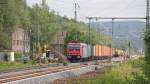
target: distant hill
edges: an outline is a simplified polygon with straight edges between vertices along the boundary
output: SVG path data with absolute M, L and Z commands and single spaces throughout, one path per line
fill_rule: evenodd
M 113 37 L 115 41 L 121 45 L 121 42 L 122 44 L 125 39 L 126 39 L 131 42 L 131 46 L 139 50 L 143 49 L 141 50 L 145 49 L 144 48 L 143 36 L 145 28 L 145 22 L 141 21 L 115 21 L 114 24 L 114 33 Z M 100 22 L 92 23 L 91 25 L 94 30 L 99 31 L 102 33 L 106 34 L 111 35 L 112 27 L 112 22 L 110 21 L 102 21 Z

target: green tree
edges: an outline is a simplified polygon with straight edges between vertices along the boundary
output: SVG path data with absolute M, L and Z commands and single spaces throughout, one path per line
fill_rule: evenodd
M 1 0 L 0 3 L 1 3 L 0 8 L 0 50 L 6 49 L 10 47 L 11 46 L 7 45 L 9 41 L 8 36 L 4 31 L 4 27 L 3 29 L 4 24 L 3 26 L 4 22 L 5 13 L 6 11 L 5 12 L 6 8 L 5 10 L 6 4 L 6 0 Z M 5 45 L 5 43 L 6 43 L 6 44 Z
M 23 3 L 24 5 L 24 1 L 22 0 L 0 0 L 0 3 L 4 3 L 0 5 L 0 33 L 1 31 L 0 38 L 1 36 L 0 41 L 1 41 L 0 45 L 1 49 L 10 49 L 11 47 L 11 35 L 13 31 L 14 31 L 16 27 L 20 27 L 21 25 L 21 21 L 22 21 L 21 17 L 23 16 L 20 16 L 24 14 L 24 10 L 22 10 L 24 6 Z
M 32 47 L 36 49 L 43 46 L 43 45 L 48 44 L 50 45 L 52 42 L 57 31 L 58 29 L 59 31 L 56 21 L 56 16 L 54 11 L 49 12 L 49 9 L 47 5 L 46 4 L 45 0 L 42 1 L 42 4 L 39 5 L 37 4 L 31 8 L 29 8 L 30 14 L 30 19 L 31 25 L 30 23 L 31 37 L 32 42 L 31 45 L 34 46 Z
M 145 62 L 146 60 L 145 72 L 146 74 L 149 78 L 150 80 L 150 29 L 147 29 L 145 33 L 144 42 L 145 40 Z

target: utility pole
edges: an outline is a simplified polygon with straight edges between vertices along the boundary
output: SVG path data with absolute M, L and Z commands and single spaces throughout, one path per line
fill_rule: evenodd
M 89 44 L 91 44 L 91 43 L 90 39 L 91 40 L 90 36 L 91 38 L 90 34 L 91 30 L 91 19 L 93 18 L 88 18 L 89 20 Z
M 131 56 L 130 57 L 131 54 L 131 44 L 129 40 L 128 44 L 129 50 L 129 59 Z
M 114 30 L 114 18 L 112 18 L 112 43 L 110 44 L 112 49 L 112 57 L 113 55 L 113 42 Z
M 77 3 L 74 3 L 75 11 L 74 10 L 74 14 L 75 24 L 77 20 Z
M 113 40 L 114 30 L 114 18 L 112 18 L 112 38 Z
M 74 3 L 74 9 L 75 7 L 74 14 L 74 18 L 76 27 L 77 27 L 76 22 L 77 24 L 77 8 L 79 8 L 79 4 L 78 3 Z M 76 32 L 76 40 L 79 40 L 79 32 Z
M 147 0 L 147 4 L 146 13 L 146 29 L 149 29 L 150 25 L 149 21 L 150 23 L 149 19 L 150 21 L 149 11 L 150 13 L 149 9 L 149 5 L 150 1 L 149 3 L 150 0 Z
M 74 3 L 74 8 L 75 8 L 74 12 L 74 16 L 75 22 L 77 21 L 77 17 L 78 11 L 76 10 L 81 8 L 80 7 L 78 3 Z

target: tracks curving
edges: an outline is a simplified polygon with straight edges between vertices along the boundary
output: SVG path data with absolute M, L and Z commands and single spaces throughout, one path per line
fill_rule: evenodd
M 51 68 L 46 70 L 40 70 L 42 71 L 38 70 L 40 71 L 35 71 L 21 74 L 15 75 L 11 75 L 0 77 L 0 84 L 6 83 L 14 81 L 21 80 L 34 77 L 45 75 L 58 72 L 64 71 L 68 70 L 75 69 L 87 66 L 88 65 L 76 65 L 72 66 L 63 66 L 55 68 Z

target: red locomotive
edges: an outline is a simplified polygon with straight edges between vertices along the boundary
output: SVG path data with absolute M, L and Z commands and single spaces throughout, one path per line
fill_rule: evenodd
M 69 43 L 67 47 L 68 50 L 67 51 L 68 59 L 71 60 L 80 60 L 83 56 L 83 48 L 84 48 L 86 44 L 82 43 Z

